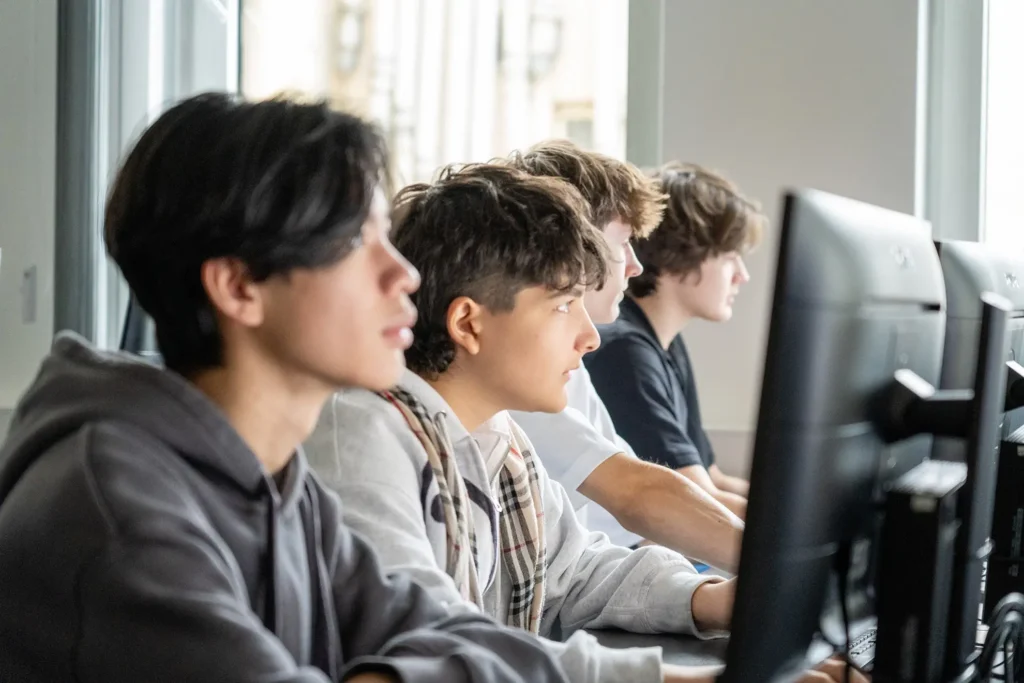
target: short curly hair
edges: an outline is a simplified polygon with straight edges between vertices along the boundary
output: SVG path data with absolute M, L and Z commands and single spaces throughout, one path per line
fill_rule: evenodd
M 655 293 L 659 276 L 665 274 L 684 276 L 699 270 L 704 260 L 724 253 L 749 251 L 760 242 L 767 221 L 758 204 L 742 195 L 736 185 L 721 175 L 698 165 L 672 162 L 650 172 L 663 192 L 668 195 L 668 203 L 662 221 L 647 238 L 634 240 L 634 248 L 644 272 L 629 281 L 629 293 L 637 299 Z
M 587 151 L 568 140 L 551 140 L 536 144 L 525 152 L 512 152 L 506 162 L 532 175 L 558 177 L 568 182 L 578 190 L 591 208 L 591 222 L 600 229 L 613 220 L 621 220 L 632 227 L 634 237 L 641 238 L 647 236 L 661 220 L 665 209 L 666 198 L 655 179 L 647 176 L 636 166 L 599 153 Z
M 580 288 L 601 288 L 605 283 L 608 247 L 598 230 L 588 220 L 589 210 L 581 194 L 570 184 L 557 178 L 533 176 L 504 164 L 470 164 L 445 166 L 433 183 L 414 184 L 401 190 L 394 200 L 392 244 L 421 274 L 421 286 L 411 297 L 419 312 L 412 345 L 405 353 L 408 368 L 430 379 L 447 371 L 457 352 L 447 328 L 447 312 L 453 300 L 466 295 L 492 311 L 512 311 L 517 294 L 524 288 L 541 285 L 560 293 Z

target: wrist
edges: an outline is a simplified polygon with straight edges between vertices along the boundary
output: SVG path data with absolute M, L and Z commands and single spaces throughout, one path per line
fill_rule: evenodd
M 695 590 L 691 600 L 691 608 L 694 622 L 698 631 L 723 631 L 728 629 L 730 624 L 735 592 L 735 581 L 709 581 L 702 584 Z

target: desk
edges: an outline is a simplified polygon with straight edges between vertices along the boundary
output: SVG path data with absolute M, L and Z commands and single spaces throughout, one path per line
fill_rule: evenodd
M 679 635 L 650 635 L 638 634 L 617 630 L 606 630 L 588 629 L 587 633 L 594 636 L 602 645 L 617 649 L 633 647 L 663 647 L 663 662 L 679 665 L 700 666 L 715 665 L 724 666 L 728 639 L 701 640 L 691 637 Z

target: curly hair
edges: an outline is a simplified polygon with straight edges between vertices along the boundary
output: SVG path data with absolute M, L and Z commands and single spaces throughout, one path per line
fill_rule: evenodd
M 455 358 L 455 345 L 447 332 L 447 315 L 451 302 L 466 295 L 492 311 L 509 311 L 514 307 L 516 295 L 526 287 L 541 286 L 567 293 L 580 287 L 599 288 L 605 283 L 607 248 L 603 238 L 588 220 L 589 210 L 583 198 L 573 186 L 557 178 L 533 176 L 503 164 L 452 165 L 441 170 L 435 182 L 411 185 L 401 190 L 394 200 L 392 243 L 421 272 L 421 287 L 411 296 L 419 312 L 412 345 L 406 352 L 406 365 L 421 376 L 434 377 L 446 371 Z
M 646 237 L 661 220 L 665 209 L 666 197 L 659 187 L 656 180 L 647 176 L 636 166 L 599 153 L 587 151 L 566 140 L 552 140 L 536 144 L 525 152 L 514 152 L 506 159 L 507 163 L 532 175 L 558 177 L 568 182 L 578 190 L 591 208 L 591 220 L 596 227 L 602 228 L 612 220 L 621 220 L 632 227 L 634 238 Z
M 684 276 L 699 270 L 704 260 L 724 253 L 749 251 L 759 243 L 767 221 L 758 204 L 742 195 L 736 185 L 721 175 L 697 165 L 673 162 L 653 171 L 651 175 L 669 198 L 662 222 L 644 239 L 634 240 L 634 249 L 644 271 L 629 281 L 629 293 L 637 299 L 655 293 L 659 276 L 665 274 Z

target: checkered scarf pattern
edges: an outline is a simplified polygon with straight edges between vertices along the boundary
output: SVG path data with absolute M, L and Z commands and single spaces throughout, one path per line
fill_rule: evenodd
M 529 442 L 516 424 L 510 420 L 511 439 L 498 480 L 500 531 L 499 546 L 504 564 L 512 580 L 507 624 L 535 633 L 539 631 L 545 596 L 546 554 L 543 502 L 534 455 L 523 445 Z M 447 433 L 432 421 L 423 406 L 414 396 L 400 389 L 393 389 L 380 395 L 398 409 L 423 446 L 438 484 L 447 540 L 447 573 L 452 576 L 464 598 L 481 606 L 476 538 L 469 516 L 466 486 L 452 454 L 453 448 Z
M 546 562 L 546 544 L 543 499 L 540 489 L 536 463 L 532 451 L 524 446 L 530 442 L 510 418 L 511 439 L 499 480 L 501 550 L 504 562 L 512 579 L 512 588 L 507 623 L 534 633 L 539 631 L 545 596 Z
M 482 595 L 479 583 L 478 558 L 476 535 L 471 522 L 468 518 L 468 500 L 465 482 L 459 472 L 453 456 L 449 437 L 430 418 L 424 407 L 414 396 L 397 388 L 379 394 L 399 411 L 422 445 L 427 455 L 428 462 L 438 486 L 446 534 L 446 573 L 453 578 L 462 598 L 482 608 Z

